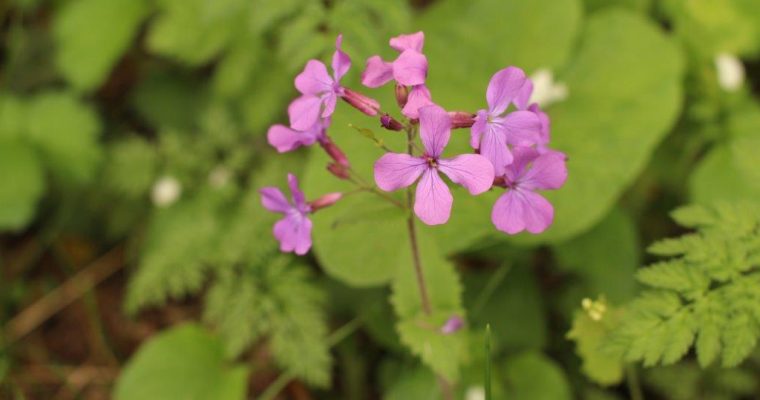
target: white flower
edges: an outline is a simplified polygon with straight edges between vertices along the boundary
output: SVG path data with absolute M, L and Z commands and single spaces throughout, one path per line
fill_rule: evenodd
M 176 202 L 180 197 L 182 190 L 181 185 L 177 179 L 171 176 L 164 176 L 155 182 L 152 188 L 151 197 L 153 204 L 159 207 L 166 207 Z
M 465 400 L 485 400 L 485 391 L 483 387 L 479 386 L 472 386 L 467 389 L 465 396 Z
M 741 61 L 734 55 L 726 53 L 721 53 L 716 56 L 714 60 L 717 71 L 719 86 L 726 91 L 733 92 L 739 89 L 743 85 L 745 78 L 745 70 Z
M 221 165 L 216 167 L 209 173 L 208 180 L 211 186 L 215 188 L 220 188 L 226 185 L 229 181 L 231 177 L 231 174 L 229 169 Z
M 548 69 L 543 68 L 534 72 L 530 77 L 533 83 L 533 91 L 529 103 L 538 103 L 540 107 L 544 108 L 553 103 L 565 100 L 568 96 L 568 88 L 563 82 L 555 82 L 552 71 Z

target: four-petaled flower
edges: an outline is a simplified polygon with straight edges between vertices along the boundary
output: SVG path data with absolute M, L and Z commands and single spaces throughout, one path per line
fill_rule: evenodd
M 317 60 L 309 60 L 303 70 L 295 79 L 295 87 L 302 95 L 293 101 L 288 108 L 290 127 L 297 131 L 306 131 L 313 127 L 320 118 L 328 118 L 333 114 L 338 97 L 343 97 L 345 90 L 340 84 L 340 80 L 347 72 L 351 65 L 350 57 L 341 50 L 342 35 L 338 35 L 336 42 L 336 50 L 333 55 L 332 60 L 333 76 L 329 75 L 325 64 Z
M 292 205 L 286 198 L 280 189 L 275 187 L 267 187 L 260 189 L 262 204 L 267 210 L 285 215 L 274 226 L 273 232 L 275 237 L 280 243 L 280 250 L 284 252 L 294 252 L 299 255 L 307 254 L 312 244 L 311 234 L 312 223 L 308 216 L 312 211 L 312 207 L 306 202 L 304 194 L 299 188 L 297 178 L 292 174 L 288 174 L 288 183 L 292 197 Z
M 381 190 L 392 191 L 410 186 L 419 179 L 416 189 L 414 208 L 416 215 L 425 223 L 429 225 L 443 224 L 449 220 L 453 199 L 448 187 L 440 177 L 439 172 L 443 173 L 456 183 L 466 188 L 471 194 L 476 195 L 486 191 L 493 185 L 494 171 L 490 162 L 482 156 L 475 154 L 464 154 L 448 159 L 439 158 L 450 138 L 451 120 L 447 112 L 437 105 L 431 105 L 419 109 L 420 136 L 425 152 L 420 156 L 398 153 L 387 153 L 377 160 L 374 166 L 375 181 Z
M 550 190 L 557 189 L 563 185 L 567 178 L 566 157 L 563 153 L 551 151 L 541 154 L 534 148 L 519 146 L 513 149 L 513 162 L 506 168 L 503 185 L 507 188 L 507 192 L 501 195 L 494 205 L 492 211 L 492 221 L 498 230 L 511 234 L 515 234 L 524 230 L 534 234 L 542 232 L 552 223 L 554 214 L 553 206 L 542 196 L 535 191 L 540 190 Z
M 274 125 L 270 127 L 267 133 L 268 144 L 276 148 L 279 153 L 283 153 L 291 151 L 303 146 L 309 146 L 317 142 L 325 141 L 326 137 L 326 130 L 330 124 L 330 118 L 319 119 L 309 128 L 303 131 L 299 131 L 280 124 Z
M 398 84 L 411 87 L 402 111 L 405 116 L 415 119 L 419 117 L 418 110 L 422 107 L 433 104 L 430 92 L 425 85 L 428 66 L 427 58 L 422 53 L 424 42 L 424 32 L 417 32 L 412 34 L 402 35 L 390 39 L 390 46 L 401 54 L 392 62 L 387 62 L 377 55 L 370 57 L 366 63 L 366 68 L 362 75 L 362 84 L 371 88 L 376 88 L 384 85 L 394 79 Z
M 507 166 L 512 163 L 513 159 L 509 146 L 530 146 L 539 142 L 540 138 L 541 121 L 536 113 L 526 110 L 519 110 L 503 115 L 511 103 L 516 102 L 522 93 L 521 90 L 527 82 L 527 78 L 521 69 L 514 67 L 509 67 L 499 71 L 491 78 L 486 93 L 488 109 L 483 109 L 478 111 L 471 129 L 471 146 L 492 162 L 497 177 L 503 175 Z

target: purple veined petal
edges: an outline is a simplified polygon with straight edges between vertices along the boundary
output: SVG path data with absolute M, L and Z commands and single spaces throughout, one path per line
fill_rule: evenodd
M 407 187 L 414 183 L 427 168 L 427 163 L 423 159 L 406 154 L 398 153 L 386 153 L 374 163 L 374 175 L 377 186 L 384 191 L 392 191 Z
M 536 234 L 544 231 L 553 222 L 554 211 L 552 205 L 543 197 L 533 192 L 525 190 L 516 189 L 510 190 L 498 198 L 492 210 L 492 222 L 498 230 L 511 234 L 515 234 L 524 230 Z
M 425 85 L 417 85 L 412 87 L 408 94 L 407 101 L 402 110 L 402 114 L 411 119 L 419 119 L 419 109 L 426 106 L 435 104 L 432 101 L 430 92 Z
M 448 187 L 438 174 L 436 170 L 431 168 L 426 170 L 423 174 L 416 188 L 414 211 L 421 221 L 428 225 L 437 225 L 446 223 L 449 219 L 453 202 L 453 198 Z
M 451 118 L 444 109 L 437 105 L 433 104 L 419 109 L 420 137 L 427 155 L 435 158 L 439 157 L 448 143 L 450 138 L 451 124 Z
M 313 60 L 309 60 L 300 74 L 295 77 L 295 86 L 299 92 L 305 95 L 318 95 L 326 91 L 332 91 L 333 81 L 332 77 L 329 75 L 326 66 L 321 61 Z
M 292 209 L 292 207 L 280 189 L 275 187 L 264 187 L 259 190 L 263 207 L 272 212 L 285 213 Z
M 506 143 L 506 138 L 504 132 L 499 126 L 488 123 L 482 135 L 480 145 L 480 154 L 490 161 L 494 168 L 495 176 L 500 176 L 505 175 L 506 167 L 512 163 L 513 157 Z
M 438 170 L 448 176 L 453 182 L 466 188 L 470 194 L 475 195 L 480 194 L 490 189 L 493 183 L 494 177 L 494 169 L 490 161 L 481 155 L 475 154 L 464 154 L 448 159 L 440 159 Z
M 389 42 L 390 46 L 394 49 L 400 52 L 407 50 L 414 50 L 418 52 L 422 52 L 423 47 L 424 43 L 424 33 L 421 31 L 415 33 L 409 34 L 404 34 L 391 38 Z
M 540 155 L 533 161 L 531 167 L 523 175 L 519 180 L 518 185 L 522 188 L 530 190 L 552 190 L 560 188 L 567 180 L 568 174 L 566 163 L 566 156 L 562 153 L 554 151 L 550 151 Z
M 341 47 L 342 43 L 342 34 L 338 34 L 335 45 L 336 49 L 333 54 L 332 61 L 332 65 L 334 82 L 339 82 L 341 78 L 345 75 L 351 66 L 351 62 L 350 58 L 346 53 L 342 51 Z
M 310 95 L 304 95 L 297 98 L 291 102 L 288 108 L 288 112 L 291 128 L 300 131 L 304 131 L 312 127 L 319 120 L 322 102 L 322 101 L 319 97 Z
M 538 151 L 532 147 L 524 146 L 515 146 L 512 150 L 513 162 L 509 165 L 508 165 L 505 171 L 505 177 L 508 183 L 512 184 L 523 181 L 523 177 L 526 173 L 526 167 L 539 157 Z
M 291 193 L 293 203 L 298 210 L 304 213 L 309 213 L 310 209 L 306 201 L 304 193 L 300 190 L 298 180 L 294 174 L 290 173 L 288 175 L 288 183 Z
M 517 95 L 514 100 L 516 107 L 520 110 L 524 110 L 528 107 L 528 103 L 532 94 L 534 88 L 533 83 L 531 79 L 527 78 L 524 84 L 519 90 Z
M 479 110 L 476 115 L 474 123 L 471 128 L 471 135 L 470 144 L 472 148 L 476 150 L 480 148 L 480 144 L 482 135 L 486 130 L 488 121 L 488 116 L 486 110 Z
M 528 110 L 534 113 L 538 116 L 540 123 L 539 139 L 538 144 L 548 144 L 550 140 L 551 121 L 546 113 L 541 110 L 537 103 L 529 105 Z
M 307 131 L 297 131 L 280 124 L 271 126 L 267 133 L 268 143 L 276 149 L 279 153 L 283 153 L 291 151 L 303 146 L 309 146 L 315 143 L 320 135 L 322 127 L 319 122 Z
M 535 144 L 539 141 L 541 123 L 538 115 L 530 111 L 514 111 L 499 120 L 499 124 L 503 127 L 506 137 L 507 143 L 513 145 L 518 145 L 527 146 Z
M 275 223 L 273 231 L 275 237 L 280 243 L 280 250 L 283 252 L 294 252 L 299 255 L 305 255 L 311 247 L 312 243 L 311 235 L 312 227 L 312 223 L 310 219 L 304 215 L 297 213 L 287 215 L 282 219 Z
M 329 118 L 333 114 L 335 109 L 338 96 L 334 92 L 330 92 L 323 95 L 321 100 L 324 105 L 324 108 L 321 115 L 322 118 Z
M 413 50 L 405 50 L 392 64 L 394 79 L 400 84 L 408 86 L 420 85 L 424 84 L 426 79 L 428 66 L 427 59 L 423 54 Z
M 489 108 L 489 115 L 497 116 L 503 113 L 509 105 L 518 95 L 526 80 L 526 76 L 522 70 L 516 67 L 507 67 L 494 74 L 491 79 L 488 86 L 486 95 Z
M 393 64 L 383 60 L 378 56 L 373 56 L 367 59 L 365 69 L 362 73 L 362 77 L 361 81 L 363 85 L 372 88 L 376 88 L 384 85 L 393 79 Z

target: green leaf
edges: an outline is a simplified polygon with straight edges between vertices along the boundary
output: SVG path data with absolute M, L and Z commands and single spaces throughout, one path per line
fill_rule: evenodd
M 425 400 L 437 400 L 443 398 L 435 375 L 430 370 L 423 368 L 415 368 L 410 371 L 406 370 L 403 374 L 399 374 L 398 378 L 388 389 L 383 396 L 383 400 L 404 400 L 408 399 Z
M 0 94 L 0 140 L 14 139 L 24 136 L 27 118 L 26 115 L 27 107 L 25 102 L 20 98 L 5 94 Z
M 524 353 L 508 358 L 504 365 L 504 376 L 506 380 L 507 394 L 505 398 L 517 400 L 568 400 L 573 398 L 570 386 L 564 373 L 559 365 L 554 361 L 538 352 L 524 352 Z
M 243 365 L 229 365 L 225 361 L 222 343 L 196 325 L 189 324 L 173 328 L 154 337 L 145 344 L 139 350 L 126 365 L 116 384 L 114 396 L 118 400 L 161 400 L 171 398 L 193 400 L 225 400 L 244 399 L 246 394 L 247 378 L 247 368 Z
M 608 310 L 600 320 L 592 319 L 586 312 L 576 312 L 571 329 L 566 336 L 576 342 L 576 352 L 583 362 L 582 367 L 583 373 L 596 383 L 604 386 L 615 385 L 621 382 L 623 375 L 623 364 L 621 359 L 609 354 L 603 350 L 604 340 L 609 333 L 610 327 L 614 325 L 617 315 L 611 314 Z
M 34 216 L 39 198 L 44 194 L 45 184 L 44 172 L 37 155 L 28 145 L 14 141 L 7 141 L 0 137 L 0 174 L 3 178 L 0 182 L 0 230 L 19 230 L 28 224 Z
M 83 183 L 87 181 L 93 176 L 102 157 L 102 151 L 98 143 L 98 136 L 101 130 L 100 123 L 97 116 L 92 109 L 79 101 L 70 94 L 64 93 L 46 93 L 35 98 L 30 102 L 27 112 L 27 126 L 29 138 L 40 150 L 46 164 L 55 176 L 76 183 Z
M 75 88 L 86 91 L 96 88 L 108 75 L 111 69 L 121 56 L 129 47 L 141 23 L 150 11 L 149 3 L 144 0 L 80 0 L 68 2 L 56 15 L 53 32 L 58 47 L 56 57 L 57 64 L 66 78 Z
M 718 201 L 725 201 L 747 199 L 757 199 L 760 195 L 760 182 L 747 180 L 743 174 L 736 168 L 733 157 L 729 148 L 723 145 L 718 145 L 710 151 L 698 165 L 689 180 L 689 190 L 692 201 L 703 204 L 709 204 Z
M 110 145 L 107 151 L 109 162 L 105 167 L 103 180 L 108 187 L 112 188 L 118 193 L 133 198 L 145 195 L 155 180 L 158 166 L 158 155 L 155 147 L 145 140 L 137 136 L 129 136 Z

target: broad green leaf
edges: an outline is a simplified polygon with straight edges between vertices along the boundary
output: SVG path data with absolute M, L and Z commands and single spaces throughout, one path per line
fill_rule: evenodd
M 66 78 L 75 88 L 86 91 L 96 88 L 108 75 L 111 69 L 121 56 L 129 47 L 141 23 L 150 11 L 149 3 L 145 0 L 78 0 L 69 2 L 57 13 L 53 28 L 54 36 L 58 47 L 56 57 L 57 64 Z
M 602 344 L 609 330 L 609 315 L 604 315 L 601 320 L 594 320 L 585 312 L 577 312 L 573 320 L 572 328 L 566 337 L 576 342 L 576 352 L 582 361 L 582 371 L 593 381 L 601 385 L 616 385 L 623 379 L 623 361 L 619 358 L 605 353 L 602 348 Z
M 625 7 L 645 14 L 651 6 L 653 1 L 651 0 L 584 0 L 584 5 L 587 12 L 590 13 L 609 7 Z
M 719 145 L 714 148 L 701 160 L 692 174 L 689 181 L 689 190 L 692 201 L 703 204 L 710 204 L 716 201 L 725 200 L 756 199 L 760 197 L 760 182 L 748 180 L 736 167 L 730 149 L 724 145 Z
M 27 111 L 26 102 L 20 98 L 5 94 L 0 95 L 0 140 L 6 140 L 18 138 L 23 136 L 25 132 L 27 119 L 26 114 Z
M 436 376 L 430 370 L 423 368 L 416 368 L 410 371 L 406 370 L 397 376 L 397 380 L 393 382 L 383 396 L 383 400 L 405 400 L 409 399 L 424 400 L 438 400 L 442 398 Z
M 561 368 L 556 362 L 540 353 L 536 352 L 525 352 L 507 359 L 504 364 L 504 378 L 506 382 L 506 398 L 516 400 L 569 400 L 573 398 L 569 384 L 565 375 Z
M 245 398 L 247 383 L 247 368 L 243 365 L 231 365 L 225 362 L 224 350 L 222 342 L 196 325 L 189 324 L 170 329 L 157 335 L 143 345 L 127 364 L 118 379 L 114 392 L 114 398 L 118 400 L 162 400 L 167 399 L 204 400 L 232 400 Z
M 15 141 L 7 141 L 0 138 L 0 184 L 0 230 L 18 230 L 27 225 L 34 215 L 39 198 L 43 195 L 45 187 L 45 179 L 44 172 L 37 154 L 28 145 Z
M 156 176 L 158 164 L 158 155 L 155 147 L 142 138 L 133 135 L 112 144 L 108 149 L 108 157 L 109 161 L 105 168 L 103 177 L 104 183 L 117 192 L 132 198 L 136 198 L 147 193 Z
M 102 157 L 102 150 L 98 143 L 98 138 L 101 128 L 97 115 L 92 109 L 69 94 L 60 92 L 42 94 L 30 101 L 27 113 L 27 123 L 29 139 L 40 149 L 46 164 L 55 176 L 77 183 L 83 183 L 91 178 Z

